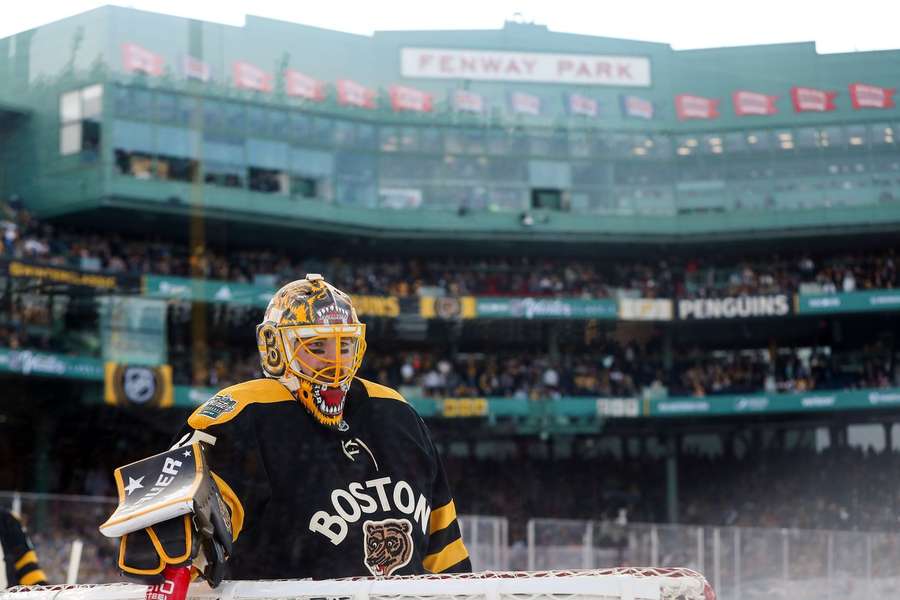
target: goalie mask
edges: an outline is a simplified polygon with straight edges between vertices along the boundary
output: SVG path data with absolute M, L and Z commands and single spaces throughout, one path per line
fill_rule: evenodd
M 308 274 L 306 278 L 288 283 L 275 294 L 269 303 L 262 322 L 257 326 L 257 342 L 264 374 L 268 377 L 274 378 L 287 387 L 318 422 L 329 427 L 342 430 L 346 428 L 343 419 L 346 396 L 352 380 L 360 365 L 365 351 L 365 325 L 360 323 L 349 296 L 328 283 L 319 274 Z

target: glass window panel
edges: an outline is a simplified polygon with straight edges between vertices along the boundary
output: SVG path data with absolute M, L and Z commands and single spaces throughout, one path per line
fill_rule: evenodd
M 870 126 L 870 138 L 873 146 L 893 146 L 895 143 L 895 137 L 897 133 L 896 127 L 889 123 L 877 123 Z
M 633 155 L 634 141 L 634 137 L 632 134 L 618 133 L 613 133 L 610 137 L 610 141 L 614 155 L 621 158 L 628 158 Z
M 313 117 L 313 138 L 318 144 L 329 145 L 333 143 L 334 120 L 321 117 Z
M 488 208 L 493 211 L 520 211 L 527 208 L 528 200 L 528 190 L 523 188 L 509 188 L 491 187 L 488 193 Z
M 357 137 L 357 145 L 362 148 L 370 149 L 375 147 L 375 127 L 371 125 L 363 123 L 358 124 L 356 133 Z
M 418 149 L 418 129 L 413 127 L 404 127 L 400 129 L 400 148 L 404 151 L 414 151 Z
M 244 144 L 237 140 L 231 140 L 224 136 L 216 135 L 206 135 L 204 138 L 204 144 L 203 153 L 204 161 L 240 166 L 242 169 L 245 165 Z
M 95 119 L 102 114 L 102 109 L 103 87 L 99 84 L 85 87 L 81 92 L 82 100 L 82 117 Z
M 611 146 L 611 136 L 604 132 L 596 132 L 592 137 L 592 155 L 599 157 L 609 155 Z
M 242 132 L 246 130 L 246 117 L 244 104 L 231 102 L 224 102 L 225 123 L 225 127 L 232 130 Z
M 591 149 L 590 136 L 587 132 L 581 131 L 569 131 L 568 140 L 569 153 L 575 157 L 586 157 L 590 156 Z
M 790 152 L 796 148 L 796 141 L 794 131 L 790 129 L 779 129 L 774 131 L 775 137 L 775 148 L 783 151 Z
M 659 158 L 672 158 L 672 143 L 670 137 L 663 135 L 653 135 L 651 138 L 653 145 L 650 154 Z
M 330 176 L 334 171 L 334 156 L 332 153 L 304 148 L 291 148 L 289 152 L 290 160 L 290 167 L 291 171 L 297 174 L 313 177 L 323 177 Z
M 130 114 L 131 106 L 131 90 L 125 86 L 117 85 L 113 87 L 113 108 L 114 114 L 121 116 Z
M 78 91 L 63 93 L 60 97 L 60 119 L 61 123 L 66 123 L 82 119 L 80 95 Z
M 698 154 L 700 151 L 700 141 L 696 135 L 679 135 L 675 137 L 675 151 L 677 156 L 681 157 L 685 157 Z
M 728 153 L 745 153 L 748 149 L 746 134 L 743 132 L 728 132 L 723 134 L 723 142 L 725 149 Z
M 613 169 L 610 162 L 582 161 L 577 161 L 572 163 L 572 180 L 575 185 L 610 185 L 612 182 L 612 173 Z
M 117 120 L 113 122 L 113 132 L 112 136 L 113 148 L 150 154 L 156 154 L 156 148 L 154 137 L 153 125 L 146 123 Z
M 748 131 L 746 135 L 747 147 L 750 151 L 769 151 L 773 146 L 772 135 L 771 131 L 765 130 L 758 130 L 754 131 Z
M 509 150 L 509 143 L 506 135 L 503 130 L 493 128 L 485 132 L 485 144 L 488 153 L 494 155 L 505 155 Z
M 527 135 L 529 152 L 532 156 L 547 156 L 553 154 L 552 149 L 551 133 L 545 130 L 533 130 Z
M 286 137 L 289 125 L 288 113 L 286 111 L 275 109 L 270 109 L 268 112 L 268 126 L 271 137 Z
M 337 154 L 335 164 L 337 173 L 342 176 L 366 180 L 374 178 L 376 164 L 373 155 L 345 151 Z
M 355 139 L 355 124 L 350 121 L 335 121 L 334 126 L 333 135 L 334 143 L 340 146 L 350 146 L 354 145 Z
M 177 95 L 177 115 L 176 120 L 177 124 L 184 126 L 194 126 L 194 116 L 199 106 L 199 100 L 193 97 L 182 95 Z
M 485 153 L 486 149 L 485 139 L 483 130 L 473 128 L 464 130 L 463 134 L 465 138 L 466 148 L 466 152 L 470 154 L 481 154 Z
M 441 128 L 431 127 L 427 127 L 420 130 L 420 147 L 423 151 L 433 153 L 440 153 L 443 141 L 443 131 Z
M 205 130 L 220 130 L 226 128 L 227 117 L 225 107 L 222 102 L 210 99 L 206 99 L 203 104 L 203 121 Z
M 824 148 L 843 149 L 847 143 L 844 129 L 839 126 L 822 127 L 818 132 L 819 145 Z
M 279 170 L 285 170 L 288 168 L 289 154 L 287 143 L 260 139 L 250 138 L 246 140 L 246 149 L 247 161 L 250 166 L 260 167 L 268 169 Z
M 867 128 L 863 125 L 850 125 L 846 127 L 847 142 L 850 148 L 854 150 L 865 149 L 868 145 L 868 133 Z
M 158 92 L 156 96 L 156 120 L 157 120 L 163 123 L 172 123 L 176 121 L 176 98 L 173 94 Z
M 298 112 L 292 112 L 290 115 L 290 126 L 292 139 L 297 140 L 309 140 L 312 134 L 312 122 L 309 116 Z
M 524 182 L 528 174 L 527 167 L 527 161 L 519 158 L 493 157 L 489 161 L 487 167 L 488 179 L 495 181 L 501 181 Z
M 815 148 L 820 145 L 819 133 L 815 128 L 809 127 L 805 127 L 803 128 L 799 128 L 793 131 L 793 140 L 796 148 L 806 150 Z
M 158 153 L 162 155 L 184 158 L 197 158 L 198 137 L 196 132 L 183 128 L 160 125 L 156 127 Z
M 445 130 L 444 141 L 444 148 L 447 153 L 456 154 L 460 154 L 464 152 L 465 148 L 465 138 L 461 131 L 457 129 L 449 128 Z
M 556 130 L 551 133 L 550 140 L 550 155 L 556 157 L 563 157 L 567 156 L 569 152 L 568 147 L 568 136 L 566 130 Z
M 387 126 L 382 126 L 379 133 L 380 145 L 381 150 L 385 152 L 395 152 L 399 150 L 400 146 L 400 139 L 399 128 Z
M 268 133 L 266 113 L 266 110 L 260 107 L 250 106 L 246 110 L 248 132 L 251 132 L 257 135 L 264 135 Z
M 78 153 L 81 149 L 82 127 L 81 122 L 67 124 L 62 126 L 60 130 L 60 143 L 59 147 L 61 155 L 68 155 Z
M 153 104 L 153 98 L 154 94 L 150 91 L 142 88 L 132 88 L 130 101 L 131 103 L 131 108 L 127 114 L 142 119 L 148 119 L 152 118 Z
M 361 183 L 354 180 L 337 179 L 335 189 L 336 203 L 346 205 L 360 207 L 373 208 L 377 206 L 377 190 L 374 183 Z

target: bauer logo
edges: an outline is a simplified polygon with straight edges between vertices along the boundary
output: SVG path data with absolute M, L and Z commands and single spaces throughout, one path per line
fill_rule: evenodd
M 207 401 L 200 410 L 198 414 L 206 416 L 215 419 L 225 413 L 233 411 L 237 403 L 228 395 L 216 395 Z

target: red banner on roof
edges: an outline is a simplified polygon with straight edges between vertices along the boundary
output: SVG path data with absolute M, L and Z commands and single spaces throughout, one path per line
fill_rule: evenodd
M 895 106 L 893 95 L 896 91 L 896 88 L 886 88 L 860 83 L 853 83 L 848 86 L 851 98 L 853 109 L 858 110 L 864 108 L 875 108 L 879 109 L 892 108 Z
M 352 80 L 345 79 L 341 79 L 336 82 L 338 102 L 343 105 L 356 106 L 371 109 L 376 108 L 376 91 L 369 88 Z
M 577 93 L 569 93 L 567 100 L 567 107 L 569 114 L 576 115 L 581 115 L 595 117 L 599 114 L 599 102 L 594 98 Z
M 423 91 L 411 87 L 396 85 L 390 87 L 389 92 L 392 109 L 398 111 L 431 112 L 433 107 L 432 95 Z
M 639 97 L 631 95 L 622 95 L 620 98 L 620 104 L 623 115 L 627 117 L 633 117 L 645 119 L 653 119 L 655 111 L 654 105 L 652 101 Z
M 325 88 L 324 83 L 314 78 L 297 71 L 290 69 L 284 70 L 285 90 L 286 94 L 290 96 L 299 97 L 319 102 L 325 100 Z
M 510 105 L 513 113 L 520 114 L 525 114 L 537 116 L 541 114 L 541 101 L 540 97 L 530 94 L 522 92 L 512 92 L 510 95 Z
M 123 69 L 127 72 L 142 72 L 150 75 L 157 76 L 162 75 L 164 64 L 164 58 L 134 43 L 123 43 L 121 47 L 122 51 L 122 55 Z
M 818 112 L 825 112 L 835 110 L 834 100 L 837 96 L 837 92 L 822 90 L 811 88 L 795 86 L 791 88 L 791 97 L 795 112 L 805 112 L 809 111 Z
M 679 120 L 700 119 L 715 119 L 719 117 L 719 113 L 718 108 L 719 100 L 715 99 L 686 94 L 680 94 L 675 97 L 676 115 Z
M 466 90 L 455 90 L 453 98 L 453 106 L 455 110 L 465 112 L 482 113 L 485 109 L 485 102 L 483 96 L 477 93 Z
M 733 91 L 732 98 L 733 106 L 735 114 L 739 116 L 754 115 L 769 115 L 776 114 L 778 110 L 775 104 L 778 97 L 750 91 L 743 90 Z
M 235 86 L 239 88 L 268 92 L 272 90 L 272 76 L 253 64 L 242 61 L 237 61 L 233 63 L 233 77 Z

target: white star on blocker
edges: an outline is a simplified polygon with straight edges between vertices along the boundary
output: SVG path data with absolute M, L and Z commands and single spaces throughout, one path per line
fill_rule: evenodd
M 123 488 L 127 493 L 128 497 L 134 491 L 144 487 L 141 483 L 145 476 L 136 479 L 129 477 L 129 481 L 128 485 Z

